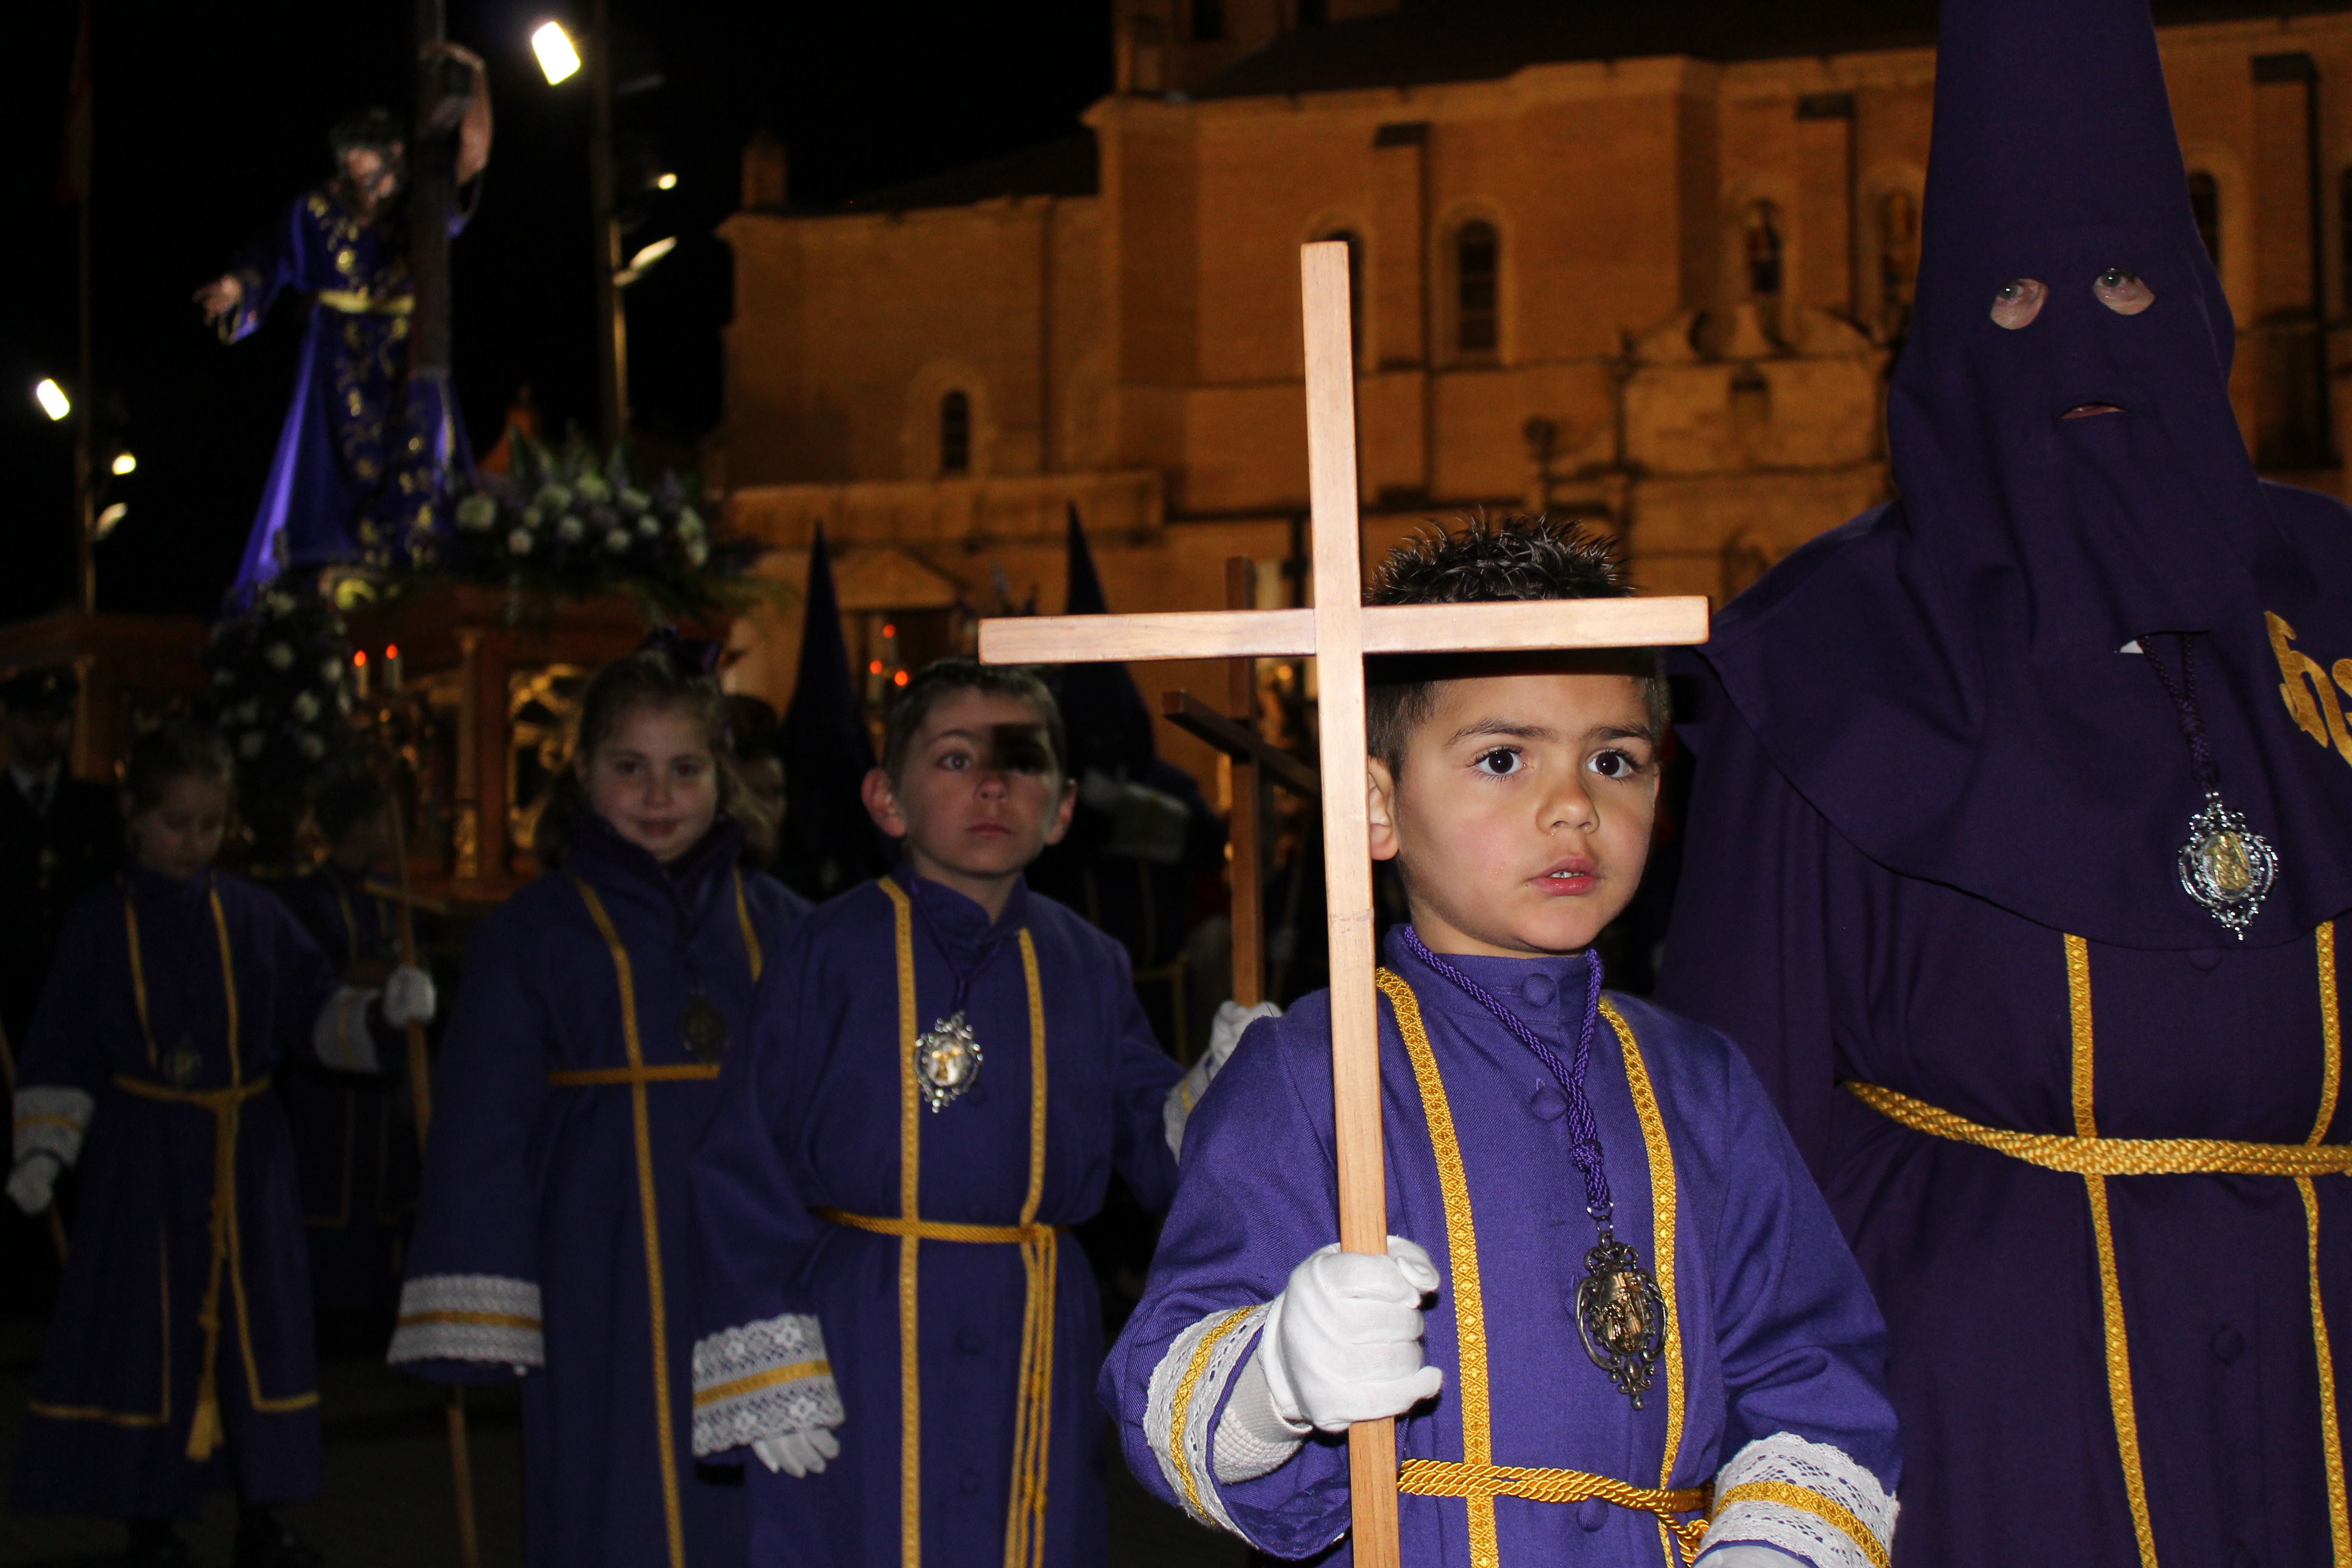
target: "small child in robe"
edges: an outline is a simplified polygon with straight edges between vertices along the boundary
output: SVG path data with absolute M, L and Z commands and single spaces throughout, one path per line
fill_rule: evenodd
M 275 1069 L 291 1059 L 373 1073 L 383 1037 L 433 1014 L 433 983 L 418 969 L 392 970 L 381 991 L 339 984 L 335 967 L 274 895 L 211 869 L 233 808 L 233 765 L 226 743 L 208 731 L 177 723 L 141 736 L 130 753 L 122 795 L 133 863 L 119 880 L 89 891 L 70 913 L 21 1063 L 8 1195 L 29 1215 L 47 1207 L 61 1169 L 81 1172 L 69 1259 L 18 1450 L 11 1502 L 17 1508 L 112 1515 L 130 1522 L 129 1564 L 173 1568 L 191 1559 L 172 1521 L 197 1514 L 205 1490 L 233 1485 L 241 1502 L 236 1568 L 301 1568 L 320 1556 L 288 1534 L 276 1505 L 314 1494 L 320 1485 L 319 1402 L 303 1229 L 285 1114 L 269 1089 Z
M 1653 656 L 1623 652 L 1399 657 L 1367 669 L 1371 853 L 1398 863 L 1412 919 L 1386 936 L 1379 1009 L 1389 1255 L 1339 1253 L 1328 992 L 1249 1030 L 1186 1132 L 1183 1177 L 1144 1297 L 1112 1352 L 1101 1381 L 1135 1474 L 1163 1499 L 1276 1557 L 1348 1563 L 1350 1496 L 1345 1434 L 1350 1423 L 1396 1415 L 1404 1562 L 1706 1565 L 1709 1568 L 1854 1568 L 1886 1563 L 1899 1464 L 1895 1421 L 1882 1387 L 1884 1329 L 1866 1288 L 1771 1106 L 1731 1041 L 1629 996 L 1604 994 L 1593 940 L 1635 892 L 1651 836 L 1666 703 Z M 1514 519 L 1427 537 L 1391 554 L 1367 602 L 1382 605 L 1609 596 L 1627 592 L 1607 544 L 1544 520 Z
M 299 1062 L 289 1063 L 278 1082 L 293 1134 L 296 1172 L 308 1237 L 313 1298 L 325 1323 L 381 1336 L 382 1316 L 392 1308 L 399 1285 L 400 1255 L 416 1195 L 417 1144 L 407 1082 L 404 1042 L 386 1054 L 382 1073 L 361 1074 Z M 390 795 L 377 779 L 364 774 L 328 784 L 312 805 L 312 818 L 329 846 L 319 867 L 278 891 L 348 984 L 380 984 L 399 958 L 395 909 L 383 891 L 393 845 L 387 816 Z
M 657 632 L 643 648 L 601 669 L 582 697 L 572 754 L 539 821 L 534 847 L 546 870 L 487 918 L 475 932 L 438 1061 L 421 1199 L 389 1361 L 418 1375 L 457 1384 L 521 1378 L 527 1558 L 535 1568 L 733 1568 L 743 1562 L 742 1487 L 699 1474 L 688 1445 L 689 1352 L 699 1266 L 688 1212 L 688 1163 L 749 1029 L 753 988 L 774 945 L 807 906 L 778 882 L 742 864 L 747 839 L 764 842 L 773 825 L 744 788 L 732 762 L 726 699 L 709 666 L 719 649 Z
M 1125 949 L 1069 910 L 1026 889 L 1023 872 L 1067 827 L 1075 798 L 1054 699 L 1033 673 L 954 658 L 927 667 L 900 695 L 864 797 L 876 822 L 904 847 L 898 868 L 825 904 L 794 932 L 762 988 L 748 1056 L 722 1084 L 722 1107 L 695 1162 L 695 1201 L 708 1283 L 695 1362 L 695 1452 L 713 1458 L 749 1448 L 753 1562 L 835 1568 L 918 1561 L 929 1568 L 1001 1568 L 1100 1563 L 1108 1552 L 1100 1418 L 1087 1395 L 1101 1356 L 1101 1310 L 1091 1270 L 1063 1232 L 1096 1214 L 1115 1169 L 1150 1212 L 1164 1209 L 1176 1175 L 1168 1104 L 1181 1070 L 1158 1047 L 1136 999 Z

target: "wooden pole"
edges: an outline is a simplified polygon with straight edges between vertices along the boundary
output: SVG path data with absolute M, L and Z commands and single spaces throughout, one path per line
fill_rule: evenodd
M 454 1384 L 448 1389 L 446 1415 L 458 1535 L 458 1556 L 461 1568 L 479 1568 L 479 1552 L 463 1386 Z M 404 965 L 417 967 L 418 954 L 415 933 L 414 910 L 417 902 L 411 889 L 402 794 L 395 776 L 386 806 L 401 897 L 395 902 L 398 938 Z M 420 1163 L 425 1149 L 432 1111 L 429 1062 L 425 1025 L 413 1021 L 406 1026 L 406 1057 Z
M 61 1268 L 67 1263 L 68 1257 L 68 1241 L 62 1219 L 53 1198 L 45 1212 L 48 1231 Z M 4 1023 L 0 1023 L 0 1074 L 5 1074 L 5 1089 L 12 1099 L 16 1091 L 17 1078 L 12 1046 Z
M 1302 262 L 1319 729 L 1328 931 L 1335 1137 L 1340 1246 L 1349 1252 L 1386 1254 L 1385 1199 L 1368 810 L 1360 553 L 1348 245 L 1343 241 L 1305 246 Z M 1354 1561 L 1360 1568 L 1400 1568 L 1393 1418 L 1352 1426 L 1349 1437 Z
M 1229 819 L 1233 999 L 1244 1008 L 1254 1006 L 1265 998 L 1262 818 L 1264 791 L 1258 768 L 1253 757 L 1230 756 L 1231 805 Z M 1229 661 L 1228 714 L 1237 723 L 1255 729 L 1256 704 L 1255 660 L 1244 658 Z M 1247 557 L 1233 557 L 1226 562 L 1226 607 L 1246 611 L 1255 607 L 1255 568 Z

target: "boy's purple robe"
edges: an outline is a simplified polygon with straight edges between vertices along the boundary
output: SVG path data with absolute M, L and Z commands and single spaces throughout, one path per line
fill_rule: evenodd
M 321 1310 L 359 1312 L 386 1310 L 397 1293 L 401 1251 L 416 1198 L 417 1147 L 404 1054 L 396 1046 L 379 1052 L 384 1072 L 368 1075 L 300 1063 L 289 1064 L 278 1083 L 292 1131 L 296 1167 L 308 1239 L 314 1300 Z M 367 889 L 368 879 L 329 863 L 278 890 L 290 909 L 341 973 L 359 964 L 398 962 L 391 908 Z
M 2018 1563 L 2293 1565 L 2347 1561 L 2352 1548 L 2332 1365 L 2345 1365 L 2352 1272 L 2335 926 L 2352 903 L 2352 514 L 2336 500 L 2259 480 L 2233 411 L 2231 310 L 2195 225 L 2147 0 L 1947 0 L 1942 6 L 1916 315 L 1888 387 L 1894 501 L 1807 544 L 1728 607 L 1696 656 L 1696 795 L 1661 997 L 1738 1037 L 1779 1100 L 1876 1288 L 1891 1330 L 1890 1377 L 1910 1453 L 1903 1568 Z M 2189 893 L 2179 857 L 2210 789 L 2277 853 L 2277 879 L 2239 936 Z M 1995 1136 L 2033 1134 L 2050 1167 L 1959 1139 L 1956 1116 Z M 2121 1139 L 2150 1141 L 2148 1173 L 2116 1174 Z
M 685 1565 L 722 1568 L 743 1562 L 741 1489 L 732 1477 L 698 1477 L 688 1443 L 691 1345 L 699 1267 L 688 1211 L 687 1163 L 719 1096 L 719 1079 L 686 1076 L 645 1083 L 646 1137 L 640 1141 L 629 1083 L 555 1084 L 551 1073 L 626 1068 L 620 975 L 573 878 L 594 889 L 629 956 L 644 1064 L 675 1072 L 697 1065 L 680 1027 L 695 983 L 730 1022 L 731 1043 L 722 1071 L 746 1048 L 754 972 L 748 934 L 767 955 L 806 905 L 768 876 L 737 866 L 741 834 L 724 825 L 667 869 L 583 808 L 560 866 L 510 898 L 477 930 L 436 1067 L 434 1116 L 391 1363 L 421 1375 L 460 1384 L 522 1376 L 528 1561 L 550 1568 L 674 1563 L 669 1508 L 674 1496 Z M 670 1409 L 656 1405 L 654 1284 L 658 1280 Z M 646 1255 L 647 1202 L 657 1223 L 658 1268 Z M 661 1460 L 661 1422 L 672 1434 L 667 1488 Z
M 202 1107 L 142 1097 L 117 1080 L 204 1091 L 265 1080 L 286 1061 L 312 1058 L 312 1025 L 336 983 L 332 965 L 274 895 L 233 878 L 207 873 L 179 882 L 137 868 L 85 895 L 68 916 L 19 1069 L 18 1117 L 32 1104 L 53 1112 L 88 1096 L 69 1264 L 47 1336 L 17 1456 L 11 1501 L 17 1508 L 137 1517 L 193 1517 L 205 1490 L 234 1485 L 247 1502 L 277 1502 L 315 1494 L 320 1480 L 318 1394 L 304 1239 L 287 1121 L 274 1095 L 255 1093 L 236 1111 L 235 1258 L 222 1276 L 215 1387 L 226 1442 L 201 1464 L 186 1457 L 205 1348 L 199 1316 L 212 1267 L 218 1115 Z M 217 888 L 236 984 L 237 1038 L 232 1061 L 220 947 L 208 900 Z M 124 906 L 126 886 L 136 905 L 143 985 L 157 1058 L 140 1026 Z M 196 1070 L 174 1085 L 168 1064 L 184 1047 L 195 1052 Z
M 1636 1409 L 1583 1351 L 1573 1302 L 1596 1234 L 1570 1148 L 1566 1096 L 1542 1063 L 1460 989 L 1414 958 L 1392 933 L 1385 960 L 1412 986 L 1444 1087 L 1467 1183 L 1483 1292 L 1494 1465 L 1580 1470 L 1643 1488 L 1704 1486 L 1748 1444 L 1784 1434 L 1833 1452 L 1891 1496 L 1901 1465 L 1893 1415 L 1881 1386 L 1885 1331 L 1860 1276 L 1769 1101 L 1729 1040 L 1631 997 L 1611 997 L 1636 1037 L 1672 1149 L 1675 1265 L 1671 1281 L 1681 1353 Z M 1170 1415 L 1154 1407 L 1154 1373 L 1204 1320 L 1272 1300 L 1297 1264 L 1338 1237 L 1328 993 L 1315 993 L 1281 1018 L 1255 1025 L 1192 1115 L 1183 1143 L 1183 1176 L 1142 1301 L 1114 1347 L 1101 1380 L 1134 1473 L 1165 1500 L 1184 1508 L 1183 1467 L 1168 1464 Z M 1381 1002 L 1381 1064 L 1389 1232 L 1425 1247 L 1444 1282 L 1424 1315 L 1423 1358 L 1445 1376 L 1440 1395 L 1399 1420 L 1399 1458 L 1459 1462 L 1465 1456 L 1453 1260 L 1433 1139 L 1391 1004 Z M 1194 1468 L 1195 1516 L 1231 1527 L 1275 1557 L 1314 1557 L 1348 1531 L 1350 1497 L 1345 1441 L 1310 1436 L 1301 1452 L 1260 1479 L 1220 1485 Z M 1497 1546 L 1506 1563 L 1671 1564 L 1655 1516 L 1596 1500 L 1565 1504 L 1497 1498 Z M 1653 1177 L 1623 1055 L 1606 1024 L 1598 1028 L 1587 1083 L 1614 1203 L 1614 1232 L 1656 1266 Z M 1452 958 L 1570 1058 L 1588 983 L 1584 959 Z M 1462 1501 L 1406 1494 L 1399 1501 L 1404 1562 L 1468 1563 L 1468 1523 Z M 1225 1397 L 1262 1325 L 1245 1321 L 1192 1387 L 1185 1424 L 1211 1453 Z M 1666 1465 L 1669 1415 L 1680 1404 L 1681 1442 Z M 1351 1562 L 1347 1544 L 1323 1562 Z
M 853 1568 L 901 1561 L 899 1240 L 818 1218 L 819 1207 L 878 1217 L 899 1215 L 902 1058 L 892 903 L 869 882 L 832 900 L 797 930 L 763 984 L 745 1072 L 728 1076 L 719 1111 L 694 1166 L 706 1279 L 698 1363 L 730 1334 L 779 1321 L 815 1319 L 838 1395 L 841 1454 L 819 1475 L 795 1479 L 748 1462 L 754 1563 Z M 1018 886 L 993 926 L 979 904 L 940 884 L 907 878 L 930 921 L 912 920 L 919 1028 L 950 1012 L 955 984 L 932 932 L 968 967 L 990 941 L 1003 940 L 974 977 L 967 1009 L 984 1058 L 977 1082 L 940 1111 L 919 1110 L 920 1213 L 925 1219 L 1005 1226 L 1020 1220 L 1030 1163 L 1031 1014 L 1015 932 L 1026 926 L 1035 947 L 1045 1014 L 1048 1101 L 1040 1223 L 1073 1226 L 1097 1213 L 1114 1169 L 1150 1212 L 1165 1209 L 1176 1176 L 1162 1110 L 1181 1069 L 1158 1047 L 1135 998 L 1125 952 L 1066 908 Z M 1003 1563 L 1026 1288 L 1021 1248 L 1008 1244 L 919 1243 L 920 1557 L 926 1568 L 996 1568 Z M 1089 1394 L 1101 1358 L 1102 1307 L 1084 1253 L 1066 1236 L 1057 1249 L 1044 1562 L 1056 1568 L 1104 1562 L 1108 1546 L 1100 1416 Z M 749 1427 L 806 1426 L 806 1418 L 743 1419 L 723 1403 L 697 1412 L 710 1442 L 743 1443 Z

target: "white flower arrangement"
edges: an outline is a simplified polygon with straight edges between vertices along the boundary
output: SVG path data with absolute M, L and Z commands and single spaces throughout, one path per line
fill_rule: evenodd
M 291 711 L 298 721 L 307 724 L 317 719 L 321 710 L 321 704 L 314 692 L 306 689 L 296 694 L 290 705 Z
M 273 669 L 282 672 L 291 669 L 295 657 L 293 648 L 286 643 L 278 642 L 268 645 L 264 651 L 264 658 Z
M 566 514 L 559 519 L 555 526 L 554 532 L 559 541 L 565 543 L 576 543 L 584 536 L 585 527 L 582 520 L 575 515 Z
M 623 553 L 632 547 L 633 538 L 630 531 L 624 527 L 615 527 L 607 532 L 604 542 L 605 549 L 614 553 Z
M 498 520 L 498 508 L 493 497 L 478 492 L 467 496 L 458 502 L 456 510 L 456 518 L 458 527 L 467 531 L 481 532 L 494 528 Z
M 537 493 L 532 503 L 542 515 L 559 515 L 568 510 L 572 500 L 572 493 L 561 485 L 550 483 L 543 486 Z
M 518 556 L 528 556 L 532 551 L 535 542 L 535 536 L 528 527 L 517 527 L 507 535 L 506 547 L 509 553 Z
M 247 731 L 239 739 L 236 749 L 239 756 L 247 760 L 257 759 L 266 745 L 266 735 L 261 731 Z
M 298 750 L 306 760 L 315 763 L 323 759 L 326 750 L 325 742 L 317 734 L 306 731 L 298 738 L 297 744 Z

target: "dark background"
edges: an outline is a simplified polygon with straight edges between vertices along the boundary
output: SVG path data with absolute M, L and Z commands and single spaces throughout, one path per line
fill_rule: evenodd
M 140 467 L 100 497 L 131 509 L 98 554 L 100 609 L 211 613 L 233 573 L 284 412 L 302 308 L 281 299 L 263 331 L 230 348 L 220 344 L 188 298 L 298 195 L 328 177 L 327 128 L 350 109 L 382 103 L 404 115 L 412 100 L 410 0 L 96 0 L 93 266 L 100 464 L 127 445 Z M 1066 134 L 1110 82 L 1109 6 L 1101 0 L 982 0 L 961 5 L 758 3 L 753 0 L 613 0 L 616 85 L 659 73 L 663 84 L 620 100 L 618 129 L 651 140 L 645 166 L 676 172 L 678 188 L 642 198 L 646 219 L 623 251 L 675 234 L 678 247 L 626 292 L 635 423 L 662 448 L 685 451 L 720 417 L 719 331 L 730 313 L 731 255 L 712 230 L 738 205 L 740 149 L 764 124 L 790 145 L 793 206 L 824 209 L 865 191 Z M 532 386 L 548 435 L 594 423 L 592 259 L 586 164 L 587 72 L 551 89 L 530 56 L 529 33 L 551 16 L 584 41 L 588 6 L 538 0 L 448 0 L 449 35 L 488 61 L 497 132 L 480 212 L 455 247 L 457 378 L 478 452 L 491 446 L 518 386 Z M 50 425 L 31 399 L 34 382 L 53 375 L 76 395 L 76 211 L 55 199 L 78 16 L 74 0 L 10 0 L 0 21 L 0 621 L 58 608 L 72 596 L 71 423 Z

